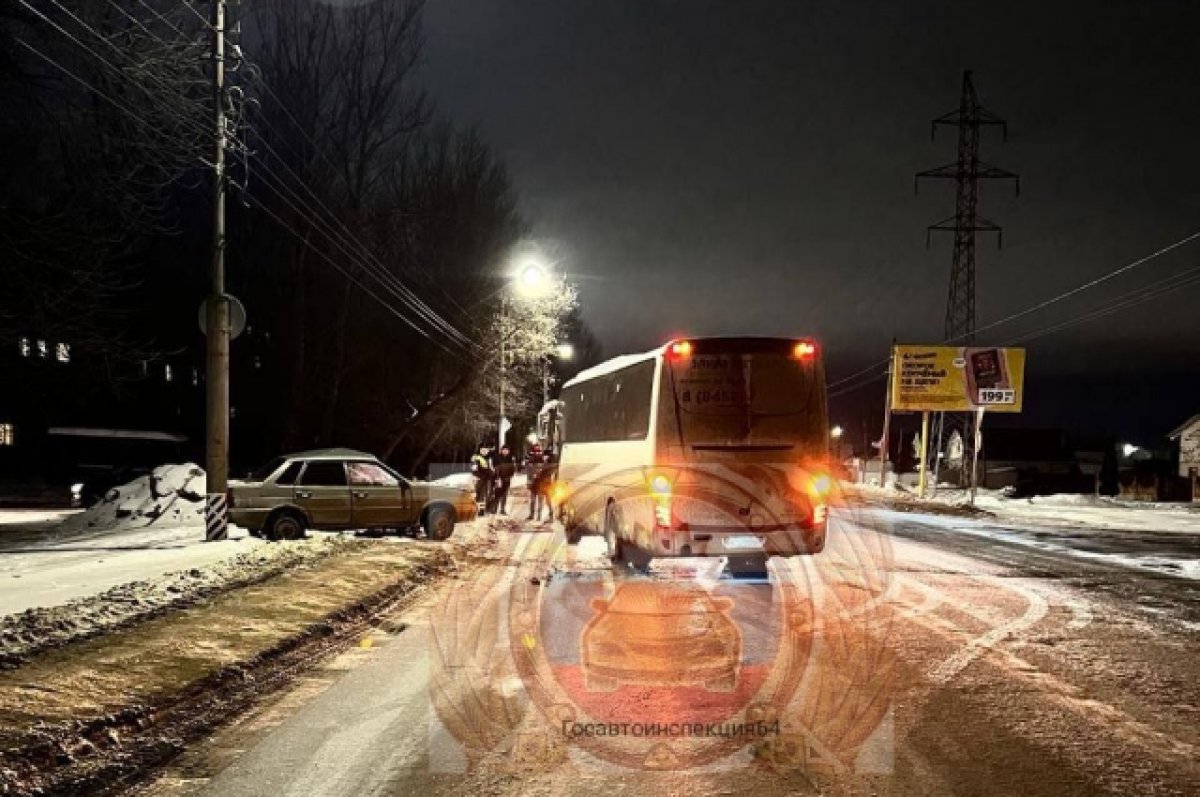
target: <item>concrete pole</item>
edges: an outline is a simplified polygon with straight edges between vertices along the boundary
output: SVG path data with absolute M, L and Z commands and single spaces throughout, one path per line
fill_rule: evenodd
M 926 489 L 928 466 L 929 433 L 930 411 L 923 411 L 922 415 L 921 438 L 921 442 L 919 460 L 919 477 L 918 494 L 920 498 L 924 498 Z
M 206 311 L 206 401 L 206 468 L 207 482 L 205 514 L 206 526 L 206 540 L 224 540 L 227 536 L 227 504 L 229 413 L 229 377 L 230 303 L 225 291 L 225 188 L 226 184 L 225 163 L 226 135 L 225 102 L 225 0 L 214 0 L 212 20 L 213 33 L 214 115 L 216 146 L 214 157 L 214 186 L 211 285 Z
M 977 411 L 975 416 L 974 431 L 970 485 L 970 506 L 974 506 L 976 497 L 977 481 L 978 452 L 982 442 L 981 427 L 984 415 L 984 410 L 981 406 Z

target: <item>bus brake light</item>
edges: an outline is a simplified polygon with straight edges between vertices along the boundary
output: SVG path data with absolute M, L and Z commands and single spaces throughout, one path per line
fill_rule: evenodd
M 692 352 L 692 345 L 689 341 L 685 340 L 673 343 L 670 350 L 672 355 L 677 358 L 685 358 L 690 356 Z
M 797 342 L 793 349 L 793 355 L 795 359 L 802 360 L 808 360 L 815 356 L 816 352 L 816 344 L 806 340 Z
M 810 490 L 815 498 L 824 499 L 828 497 L 832 490 L 833 484 L 831 477 L 827 474 L 819 474 L 812 478 L 810 485 Z

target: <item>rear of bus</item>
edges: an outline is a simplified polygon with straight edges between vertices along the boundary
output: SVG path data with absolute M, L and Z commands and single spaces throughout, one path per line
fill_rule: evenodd
M 818 346 L 811 340 L 771 338 L 704 338 L 671 341 L 663 350 L 656 415 L 654 469 L 646 479 L 654 514 L 652 539 L 637 542 L 653 556 L 725 556 L 733 560 L 817 553 L 824 549 L 831 478 L 828 467 L 828 425 L 823 364 Z

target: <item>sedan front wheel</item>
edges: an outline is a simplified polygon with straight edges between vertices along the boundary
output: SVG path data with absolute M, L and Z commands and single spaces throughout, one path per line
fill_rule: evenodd
M 453 513 L 445 507 L 435 507 L 427 511 L 423 525 L 426 535 L 431 539 L 440 541 L 449 538 L 453 532 L 455 524 Z

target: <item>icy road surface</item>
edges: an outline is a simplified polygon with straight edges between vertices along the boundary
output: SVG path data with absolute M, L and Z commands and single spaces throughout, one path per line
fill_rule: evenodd
M 353 650 L 317 668 L 290 690 L 186 753 L 139 793 L 156 795 L 573 794 L 877 793 L 882 794 L 1194 794 L 1200 775 L 1200 598 L 1197 582 L 1149 560 L 1194 560 L 1195 540 L 1183 533 L 1080 540 L 1065 530 L 1019 529 L 978 521 L 864 509 L 838 512 L 826 553 L 773 566 L 769 579 L 713 579 L 704 569 L 649 575 L 611 570 L 598 537 L 568 549 L 555 526 L 513 522 L 463 546 L 460 574 Z

